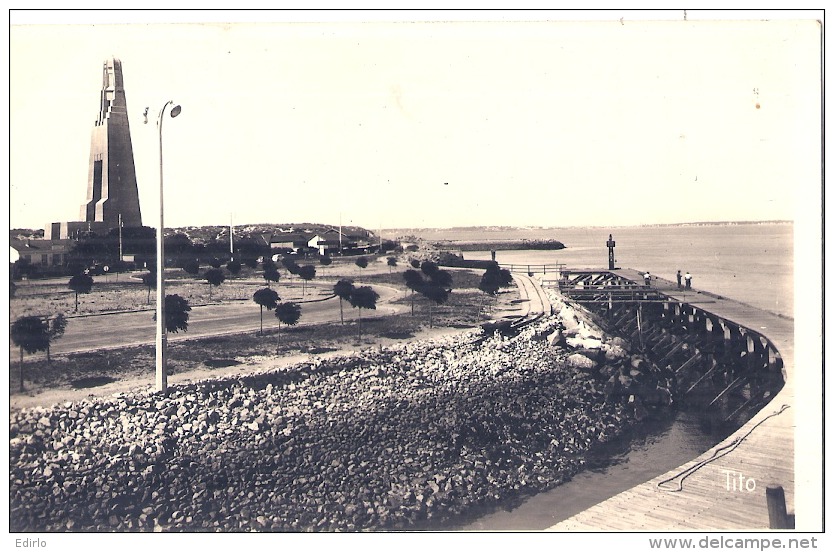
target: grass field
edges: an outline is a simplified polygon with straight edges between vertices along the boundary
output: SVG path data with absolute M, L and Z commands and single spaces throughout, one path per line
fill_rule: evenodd
M 62 313 L 68 315 L 139 310 L 153 308 L 155 301 L 155 290 L 143 285 L 141 278 L 145 271 L 95 277 L 91 293 L 78 295 L 78 309 L 75 309 L 75 294 L 68 286 L 69 278 L 43 281 L 18 282 L 14 295 L 10 300 L 10 321 L 29 315 L 49 317 Z M 338 279 L 349 278 L 358 283 L 381 284 L 405 290 L 403 271 L 412 267 L 402 262 L 396 267 L 388 267 L 384 257 L 373 262 L 365 269 L 361 269 L 352 261 L 341 259 L 326 268 L 312 261 L 317 270 L 316 277 L 305 286 L 302 280 L 281 268 L 279 283 L 271 283 L 284 301 L 308 300 L 332 295 L 332 286 Z M 245 267 L 238 276 L 232 277 L 226 272 L 227 280 L 220 285 L 211 288 L 201 276 L 192 276 L 179 269 L 166 269 L 166 294 L 177 294 L 186 299 L 191 306 L 213 303 L 251 299 L 256 290 L 266 286 L 262 273 Z M 477 288 L 481 273 L 465 271 L 453 271 L 454 289 Z
M 245 370 L 247 364 L 262 363 L 300 355 L 317 355 L 334 351 L 347 351 L 384 345 L 412 338 L 428 329 L 430 306 L 425 298 L 414 296 L 414 313 L 376 317 L 372 311 L 363 312 L 360 338 L 357 311 L 344 303 L 345 323 L 303 324 L 295 327 L 265 330 L 263 336 L 251 332 L 170 342 L 168 346 L 168 375 L 210 371 L 219 374 Z M 24 382 L 27 395 L 35 395 L 46 390 L 71 390 L 91 389 L 113 382 L 153 383 L 156 351 L 151 344 L 94 352 L 53 355 L 50 363 L 42 356 L 24 358 Z M 453 274 L 454 289 L 446 304 L 431 306 L 431 323 L 434 328 L 451 330 L 474 327 L 489 318 L 489 312 L 502 305 L 508 307 L 517 296 L 515 290 L 505 291 L 497 297 L 487 296 L 476 289 L 480 272 L 456 270 Z M 79 312 L 83 302 L 88 309 L 121 310 L 151 306 L 146 305 L 147 287 L 125 282 L 123 274 L 120 281 L 102 282 L 94 292 L 79 299 Z M 14 311 L 45 309 L 47 305 L 73 305 L 75 293 L 61 289 L 62 284 L 42 284 L 19 291 L 12 302 Z M 213 302 L 248 298 L 263 285 L 258 281 L 233 280 L 225 282 L 211 293 Z M 387 267 L 376 267 L 377 271 L 347 274 L 357 282 L 390 286 L 405 290 L 402 268 L 389 272 Z M 171 280 L 168 293 L 180 293 L 195 300 L 208 299 L 207 284 L 181 278 Z M 306 299 L 332 294 L 332 283 L 343 276 L 332 271 L 325 276 L 327 283 L 307 290 Z M 301 295 L 301 285 L 296 277 L 291 285 L 283 276 L 277 288 L 284 300 Z M 13 364 L 10 370 L 10 394 L 17 395 L 20 383 L 17 349 L 13 348 Z M 405 297 L 400 303 L 411 305 L 412 297 Z

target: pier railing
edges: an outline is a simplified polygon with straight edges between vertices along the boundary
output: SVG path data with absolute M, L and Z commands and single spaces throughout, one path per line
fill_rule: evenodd
M 544 274 L 553 273 L 559 273 L 565 269 L 566 265 L 562 263 L 548 264 L 505 264 L 499 263 L 500 268 L 509 270 L 511 272 L 540 273 Z
M 664 296 L 650 286 L 638 283 L 623 277 L 610 271 L 563 270 L 557 283 L 560 291 L 563 295 L 579 303 L 605 302 L 609 303 L 623 301 L 630 302 L 667 300 Z

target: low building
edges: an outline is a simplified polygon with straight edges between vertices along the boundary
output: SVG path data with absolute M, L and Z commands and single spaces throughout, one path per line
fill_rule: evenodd
M 24 240 L 10 239 L 10 249 L 16 252 L 19 261 L 42 269 L 63 267 L 68 260 L 68 256 L 74 245 L 74 241 L 67 239 L 50 240 L 44 239 L 28 239 Z
M 371 237 L 370 234 L 366 235 L 345 234 L 336 229 L 329 229 L 323 233 L 324 245 L 329 251 L 337 251 L 343 254 L 356 254 L 369 253 L 375 251 L 377 247 L 370 242 Z
M 271 251 L 275 252 L 296 253 L 306 253 L 309 246 L 308 244 L 314 236 L 312 234 L 294 233 L 274 233 L 270 239 L 269 243 Z

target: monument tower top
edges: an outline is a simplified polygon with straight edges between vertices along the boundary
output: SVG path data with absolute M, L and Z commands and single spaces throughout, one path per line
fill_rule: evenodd
M 80 210 L 83 221 L 90 223 L 102 223 L 105 231 L 118 227 L 120 217 L 125 227 L 138 227 L 142 225 L 126 101 L 121 60 L 111 57 L 104 61 L 99 113 L 92 132 L 88 177 L 87 199 Z

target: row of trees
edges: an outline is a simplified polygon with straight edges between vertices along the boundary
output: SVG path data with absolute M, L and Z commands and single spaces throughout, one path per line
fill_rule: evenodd
M 90 293 L 94 284 L 93 278 L 86 272 L 81 270 L 71 278 L 68 283 L 69 288 L 75 292 L 75 306 L 74 311 L 78 312 L 78 302 L 79 294 L 85 294 Z M 282 262 L 289 273 L 297 275 L 305 284 L 302 290 L 302 295 L 306 294 L 306 283 L 314 279 L 316 275 L 316 268 L 312 265 L 298 265 L 291 259 L 285 258 Z M 209 285 L 209 300 L 211 300 L 213 288 L 221 285 L 227 278 L 220 266 L 213 266 L 202 275 Z M 277 283 L 280 279 L 280 273 L 275 262 L 266 256 L 263 262 L 263 276 L 269 288 L 271 282 Z M 150 304 L 150 293 L 156 286 L 156 274 L 155 265 L 152 265 L 147 273 L 142 275 L 141 280 L 148 289 L 147 304 Z M 240 263 L 230 261 L 226 267 L 233 275 L 240 271 Z M 199 274 L 199 264 L 195 261 L 195 265 L 190 265 L 184 270 L 195 275 Z
M 165 237 L 165 245 L 166 259 L 172 260 L 174 266 L 184 268 L 189 264 L 194 262 L 220 266 L 229 256 L 230 245 L 228 239 L 212 239 L 205 243 L 194 243 L 185 233 L 175 233 Z M 99 236 L 94 233 L 86 233 L 79 236 L 69 258 L 86 266 L 102 263 L 112 265 L 118 261 L 120 252 L 119 229 L 110 230 L 107 235 Z M 156 250 L 156 229 L 152 227 L 122 228 L 121 249 L 134 255 L 144 263 L 155 264 Z M 254 263 L 260 256 L 268 254 L 269 247 L 253 238 L 243 237 L 235 241 L 235 255 L 239 263 Z
M 293 302 L 280 302 L 280 298 L 277 292 L 268 287 L 257 290 L 253 295 L 253 301 L 260 306 L 260 329 L 259 334 L 263 336 L 263 310 L 265 307 L 268 311 L 275 310 L 275 316 L 279 322 L 279 327 L 278 338 L 280 344 L 280 335 L 281 323 L 291 326 L 296 325 L 300 319 L 301 315 L 301 306 Z
M 420 262 L 414 259 L 410 264 L 415 268 L 404 271 L 405 285 L 412 291 L 412 316 L 414 312 L 414 293 L 422 294 L 433 303 L 440 304 L 446 303 L 452 287 L 452 275 L 447 271 L 441 270 L 436 263 L 429 261 Z M 512 285 L 512 275 L 507 269 L 500 269 L 498 264 L 493 262 L 488 267 L 482 277 L 479 289 L 489 295 L 496 295 L 500 288 Z M 285 257 L 281 262 L 290 275 L 297 275 L 304 283 L 302 295 L 306 294 L 306 283 L 314 279 L 317 272 L 314 265 L 298 265 L 293 259 Z M 68 285 L 75 293 L 75 313 L 78 309 L 78 293 L 90 293 L 93 285 L 93 278 L 84 272 L 72 276 Z M 227 278 L 220 267 L 213 267 L 205 272 L 203 277 L 209 285 L 209 298 L 211 301 L 212 289 L 222 284 Z M 263 261 L 263 276 L 269 289 L 271 282 L 279 282 L 281 276 L 276 263 L 266 256 Z M 147 303 L 150 304 L 150 292 L 156 285 L 156 270 L 151 270 L 141 278 L 148 289 Z M 349 295 L 340 285 L 345 279 L 336 284 L 336 294 L 345 301 Z M 360 256 L 354 263 L 361 268 L 368 267 L 368 259 Z M 389 268 L 397 265 L 397 257 L 388 257 Z M 433 323 L 430 302 L 430 328 Z M 341 311 L 342 323 L 344 317 Z
M 420 262 L 412 259 L 411 265 L 421 271 L 410 269 L 404 273 L 405 285 L 412 290 L 412 316 L 414 312 L 413 296 L 415 292 L 424 295 L 434 303 L 441 304 L 446 303 L 452 287 L 452 275 L 447 271 L 441 270 L 436 263 L 429 261 Z M 351 279 L 341 279 L 334 286 L 334 294 L 340 298 L 340 320 L 344 324 L 343 302 L 348 301 L 352 306 L 360 309 L 360 332 L 361 330 L 361 308 L 375 309 L 379 295 L 368 286 L 355 287 Z M 496 294 L 499 286 L 509 285 L 511 278 L 508 271 L 498 269 L 498 264 L 488 269 L 483 278 L 481 289 L 487 293 Z M 286 258 L 281 261 L 290 274 L 296 274 L 306 281 L 315 277 L 315 267 L 310 265 L 298 267 L 292 259 Z M 269 287 L 269 282 L 277 282 L 280 278 L 277 267 L 271 260 L 264 259 L 264 277 Z M 356 259 L 355 264 L 362 270 L 369 265 L 369 258 L 362 256 Z M 388 268 L 397 266 L 397 257 L 387 257 Z M 433 324 L 432 308 L 430 304 L 430 328 Z M 498 286 L 493 289 L 493 281 Z
M 20 390 L 23 391 L 23 352 L 31 354 L 44 350 L 50 363 L 50 344 L 64 334 L 68 322 L 62 313 L 52 318 L 25 316 L 18 319 L 13 323 L 10 332 L 12 341 L 20 348 Z M 439 268 L 437 264 L 430 261 L 419 262 L 415 260 L 410 262 L 413 268 L 403 272 L 406 287 L 412 291 L 412 316 L 414 312 L 414 294 L 418 293 L 429 299 L 429 325 L 433 327 L 432 304 L 445 304 L 452 290 L 452 277 L 450 273 Z M 280 276 L 276 264 L 267 257 L 264 261 L 264 276 L 268 287 L 255 291 L 253 301 L 260 306 L 260 327 L 259 334 L 263 336 L 263 309 L 274 310 L 279 323 L 279 344 L 281 324 L 292 326 L 297 324 L 301 316 L 301 306 L 293 302 L 282 302 L 277 292 L 269 286 L 270 282 L 279 282 Z M 340 303 L 340 321 L 344 324 L 343 302 L 347 301 L 353 308 L 358 308 L 359 318 L 358 331 L 361 340 L 361 309 L 375 310 L 379 295 L 369 286 L 355 286 L 351 279 L 340 279 L 332 288 Z M 187 300 L 174 293 L 165 297 L 166 328 L 171 332 L 187 331 L 190 307 Z M 508 270 L 500 268 L 496 262 L 486 268 L 478 288 L 487 295 L 497 295 L 500 289 L 512 286 L 512 275 Z M 70 279 L 69 286 L 76 293 L 75 308 L 77 312 L 79 293 L 90 293 L 94 278 L 81 272 Z M 311 265 L 299 266 L 290 259 L 284 259 L 283 264 L 291 274 L 298 274 L 305 282 L 315 277 L 315 267 Z M 226 278 L 220 268 L 212 268 L 206 272 L 205 277 L 210 286 L 220 285 Z M 143 281 L 148 287 L 148 304 L 150 301 L 150 291 L 156 284 L 156 273 L 152 271 L 143 276 Z M 367 258 L 361 257 L 355 261 L 362 269 L 367 265 Z M 391 257 L 388 262 L 388 266 L 396 266 L 396 258 Z
M 75 273 L 70 280 L 68 285 L 75 293 L 75 312 L 78 312 L 78 295 L 89 293 L 92 289 L 94 282 L 88 271 L 79 263 L 75 268 Z M 291 257 L 284 257 L 280 262 L 291 276 L 296 275 L 303 281 L 302 295 L 306 295 L 306 284 L 317 276 L 317 271 L 314 265 L 298 265 Z M 215 258 L 209 262 L 210 268 L 203 273 L 203 277 L 209 285 L 209 300 L 211 300 L 213 288 L 221 285 L 226 280 L 226 276 L 221 268 L 222 262 Z M 270 257 L 266 256 L 262 260 L 263 276 L 268 288 L 273 283 L 279 282 L 281 276 L 277 264 Z M 156 286 L 156 275 L 155 264 L 152 264 L 141 278 L 143 283 L 148 289 L 147 304 L 150 304 L 150 293 Z M 200 268 L 199 260 L 193 259 L 184 264 L 183 268 L 186 272 L 195 276 L 199 274 Z M 242 268 L 242 263 L 233 260 L 226 263 L 226 269 L 233 275 L 238 274 Z M 361 256 L 354 263 L 361 268 L 366 268 L 369 262 L 367 257 Z M 332 260 L 328 257 L 321 257 L 321 264 L 325 266 L 331 264 Z M 396 266 L 396 258 L 390 257 L 388 261 L 389 266 Z M 256 260 L 252 269 L 258 265 Z
M 429 261 L 420 262 L 416 260 L 412 260 L 410 265 L 414 268 L 406 270 L 403 274 L 406 287 L 411 290 L 411 304 L 412 316 L 414 312 L 414 298 L 415 292 L 429 299 L 429 326 L 433 327 L 433 319 L 432 306 L 446 303 L 452 290 L 452 276 L 448 271 L 440 269 L 436 263 Z M 479 283 L 479 289 L 488 295 L 496 296 L 500 289 L 511 286 L 513 282 L 511 271 L 501 268 L 497 263 L 493 262 L 486 269 Z
M 13 342 L 20 349 L 20 391 L 24 391 L 23 360 L 24 352 L 32 354 L 42 351 L 47 352 L 47 362 L 51 362 L 51 343 L 63 335 L 67 325 L 67 319 L 62 313 L 54 317 L 26 316 L 18 318 L 10 327 L 10 336 Z M 281 324 L 295 325 L 301 317 L 301 308 L 298 304 L 290 302 L 280 303 L 277 292 L 267 287 L 256 292 L 253 299 L 261 306 L 261 322 L 260 333 L 263 334 L 263 306 L 270 310 L 275 309 L 275 315 L 279 322 L 279 340 Z M 171 332 L 187 331 L 190 307 L 187 300 L 174 293 L 165 297 L 166 328 Z M 94 279 L 80 262 L 67 285 L 75 294 L 75 312 L 78 312 L 79 294 L 86 294 L 92 291 Z M 305 283 L 315 277 L 316 271 L 313 265 L 298 266 L 292 259 L 284 259 L 284 265 L 291 274 L 297 274 Z M 217 263 L 203 275 L 210 287 L 210 299 L 212 288 L 225 282 L 225 275 Z M 280 277 L 277 267 L 270 258 L 265 257 L 264 266 L 264 277 L 267 283 L 279 281 Z M 150 292 L 156 285 L 156 276 L 155 265 L 151 265 L 152 269 L 142 276 L 142 283 L 148 287 L 147 301 L 150 305 Z M 235 273 L 240 270 L 240 263 L 230 262 L 226 265 L 230 272 Z M 199 273 L 199 263 L 195 269 L 190 265 L 186 268 L 188 272 Z M 10 284 L 10 294 L 13 295 L 14 287 Z
M 226 275 L 221 267 L 222 263 L 208 265 L 212 266 L 203 273 L 202 278 L 209 284 L 209 300 L 211 300 L 213 288 L 222 285 L 226 280 Z M 306 282 L 312 280 L 316 274 L 316 268 L 312 265 L 299 266 L 290 259 L 285 259 L 283 262 L 286 269 L 292 274 L 298 275 L 305 283 L 302 294 L 306 294 Z M 277 283 L 281 277 L 277 264 L 270 257 L 265 257 L 262 262 L 263 276 L 268 288 L 273 283 Z M 156 285 L 156 272 L 154 266 L 148 272 L 142 276 L 142 281 L 148 288 L 148 305 L 150 302 L 150 292 Z M 183 267 L 186 272 L 195 276 L 199 275 L 200 267 L 199 262 L 195 260 Z M 233 275 L 239 274 L 242 265 L 235 261 L 229 261 L 226 265 L 226 269 Z
M 412 315 L 414 314 L 414 294 L 418 293 L 429 299 L 429 326 L 433 328 L 433 321 L 432 304 L 443 304 L 447 301 L 452 289 L 452 276 L 450 272 L 440 269 L 436 263 L 429 261 L 418 262 L 412 261 L 413 269 L 406 270 L 403 274 L 406 287 L 411 290 L 412 299 L 411 303 Z M 419 266 L 420 271 L 414 270 Z
M 351 279 L 341 279 L 333 286 L 334 294 L 340 299 L 340 315 L 341 323 L 344 325 L 343 302 L 348 301 L 352 307 L 359 309 L 359 323 L 358 325 L 359 337 L 361 340 L 361 313 L 363 309 L 375 310 L 379 297 L 378 293 L 369 286 L 364 286 L 356 287 Z

